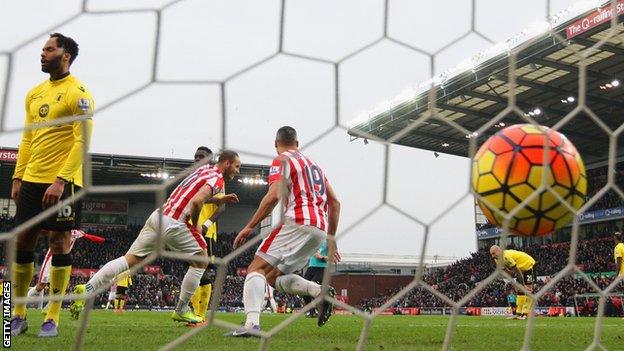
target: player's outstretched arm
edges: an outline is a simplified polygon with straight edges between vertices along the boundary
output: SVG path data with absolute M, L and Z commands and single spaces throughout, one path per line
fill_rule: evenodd
M 231 194 L 224 195 L 214 194 L 216 195 L 212 196 L 205 200 L 205 203 L 209 203 L 218 205 L 219 206 L 223 205 L 227 203 L 237 203 L 240 201 L 235 193 L 229 193 Z
M 616 257 L 616 273 L 619 275 L 622 271 L 622 267 L 623 261 L 622 257 L 618 257 L 617 259 Z
M 267 193 L 262 199 L 258 208 L 252 217 L 252 218 L 236 237 L 233 246 L 235 248 L 244 243 L 249 235 L 252 233 L 254 228 L 265 218 L 271 213 L 279 201 L 279 195 L 281 183 L 281 179 L 271 184 Z

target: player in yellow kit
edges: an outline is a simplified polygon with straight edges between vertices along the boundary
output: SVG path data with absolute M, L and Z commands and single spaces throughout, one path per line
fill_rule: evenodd
M 214 258 L 214 249 L 217 239 L 217 226 L 216 219 L 225 211 L 225 204 L 218 205 L 210 203 L 203 204 L 200 214 L 198 222 L 203 224 L 203 233 L 206 239 L 209 258 Z M 213 264 L 209 264 L 200 281 L 200 285 L 193 295 L 191 302 L 194 314 L 203 320 L 206 314 L 211 296 L 212 290 L 212 284 L 215 273 Z M 212 163 L 213 154 L 211 150 L 204 146 L 200 146 L 196 151 L 194 158 L 195 163 L 205 160 L 209 163 Z M 221 197 L 225 192 L 224 188 Z
M 624 276 L 624 244 L 622 235 L 619 231 L 614 234 L 615 245 L 616 244 L 614 250 L 615 270 L 618 276 Z
M 614 240 L 616 245 L 614 249 L 615 271 L 618 277 L 624 277 L 624 246 L 623 237 L 620 232 L 614 232 Z M 624 305 L 622 307 L 624 310 Z
M 533 269 L 536 262 L 531 256 L 521 251 L 515 250 L 502 250 L 498 245 L 493 245 L 490 249 L 490 255 L 498 265 L 498 260 L 502 258 L 504 269 L 521 284 L 525 286 L 531 293 L 536 279 L 536 275 Z M 524 291 L 517 291 L 517 299 L 516 303 L 517 307 L 517 319 L 526 319 L 532 308 L 532 301 L 530 297 L 525 295 Z
M 114 302 L 114 311 L 119 312 L 124 312 L 124 308 L 127 296 L 128 289 L 132 284 L 132 279 L 128 271 L 124 271 L 118 276 L 117 281 L 116 294 Z
M 69 69 L 78 54 L 78 45 L 74 40 L 59 33 L 53 33 L 42 48 L 41 59 L 41 70 L 49 74 L 49 78 L 29 91 L 25 100 L 25 128 L 20 142 L 18 157 L 13 178 L 11 196 L 17 206 L 15 221 L 16 226 L 22 225 L 46 209 L 65 199 L 70 199 L 69 203 L 42 221 L 17 234 L 16 260 L 12 266 L 11 275 L 15 297 L 25 297 L 34 273 L 34 249 L 41 230 L 47 230 L 49 246 L 52 254 L 50 276 L 50 295 L 64 295 L 71 275 L 70 230 L 79 228 L 80 203 L 72 200 L 82 186 L 83 179 L 82 170 L 84 149 L 88 147 L 91 133 L 94 102 L 90 93 L 76 77 L 70 74 Z M 39 337 L 52 337 L 58 335 L 59 315 L 62 301 L 51 301 Z M 12 335 L 24 333 L 28 328 L 25 303 L 15 304 L 11 324 Z M 56 125 L 37 125 L 41 123 L 59 122 L 60 117 L 85 116 L 85 118 Z

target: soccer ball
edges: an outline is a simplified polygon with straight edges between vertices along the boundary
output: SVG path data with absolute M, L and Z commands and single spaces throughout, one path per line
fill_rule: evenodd
M 573 208 L 577 210 L 584 204 L 587 191 L 587 177 L 584 164 L 574 145 L 562 134 L 546 127 L 539 127 L 529 124 L 520 124 L 505 128 L 489 138 L 480 148 L 473 159 L 472 168 L 472 189 L 489 203 L 478 201 L 480 207 L 490 223 L 503 227 L 504 217 L 487 206 L 495 207 L 503 213 L 508 214 L 512 211 L 541 185 L 543 173 L 546 169 L 546 184 L 559 195 Z M 509 230 L 514 233 L 526 236 L 545 235 L 568 224 L 574 214 L 549 191 L 545 190 L 530 201 L 509 220 Z M 544 160 L 546 141 L 551 146 L 546 160 Z M 544 161 L 550 166 L 544 168 Z

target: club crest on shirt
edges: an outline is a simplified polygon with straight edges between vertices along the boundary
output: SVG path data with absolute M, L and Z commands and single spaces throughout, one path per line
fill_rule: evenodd
M 38 113 L 41 118 L 45 118 L 48 115 L 49 111 L 49 105 L 47 104 L 43 104 L 39 109 Z
M 281 166 L 272 166 L 270 169 L 269 175 L 272 176 L 272 175 L 276 175 L 280 173 L 280 170 Z
M 89 111 L 90 109 L 90 102 L 88 99 L 82 98 L 78 100 L 78 108 L 83 111 Z

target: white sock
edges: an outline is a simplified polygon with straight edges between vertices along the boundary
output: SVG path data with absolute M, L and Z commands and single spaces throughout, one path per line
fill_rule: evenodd
M 44 290 L 38 291 L 37 291 L 36 287 L 32 287 L 28 290 L 27 295 L 27 297 L 34 297 L 38 296 L 39 298 L 39 303 L 38 303 L 40 310 L 43 306 L 43 298 Z
M 176 306 L 176 312 L 180 313 L 184 313 L 189 309 L 188 305 L 190 300 L 194 294 L 200 283 L 201 278 L 204 273 L 205 269 L 203 268 L 199 268 L 189 267 L 185 275 L 181 284 L 179 300 Z
M 109 282 L 116 276 L 124 271 L 129 269 L 128 261 L 122 256 L 105 264 L 98 272 L 96 272 L 86 284 L 86 292 L 89 293 L 100 288 L 104 284 Z
M 39 304 L 39 308 L 42 309 L 43 309 L 44 304 L 43 306 L 44 300 L 43 302 L 45 290 L 41 290 L 39 293 L 39 297 L 40 299 Z M 48 302 L 46 305 L 47 307 L 47 304 L 49 304 L 49 300 Z
M 296 274 L 289 274 L 287 275 L 279 276 L 276 280 L 275 284 L 275 288 L 280 291 L 286 293 L 293 294 L 301 296 L 310 296 L 314 298 L 321 294 L 321 285 L 311 281 L 309 281 Z
M 27 293 L 27 297 L 34 297 L 40 295 L 40 292 L 36 290 L 36 287 L 30 287 Z
M 243 291 L 243 300 L 246 317 L 246 321 L 245 326 L 249 328 L 255 325 L 259 325 L 260 313 L 262 308 L 266 303 L 264 296 L 265 287 L 267 283 L 265 276 L 257 272 L 253 272 L 246 275 Z

